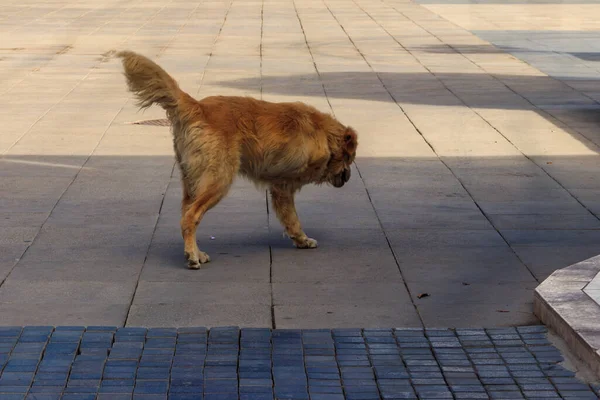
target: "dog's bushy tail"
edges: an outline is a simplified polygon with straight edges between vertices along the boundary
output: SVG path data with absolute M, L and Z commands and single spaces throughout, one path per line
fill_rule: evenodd
M 123 67 L 129 90 L 135 94 L 138 100 L 137 105 L 141 108 L 148 108 L 153 104 L 157 104 L 167 111 L 167 115 L 171 120 L 177 113 L 177 109 L 182 96 L 188 97 L 179 87 L 176 81 L 165 71 L 158 65 L 146 57 L 131 51 L 121 51 L 115 55 L 122 59 Z

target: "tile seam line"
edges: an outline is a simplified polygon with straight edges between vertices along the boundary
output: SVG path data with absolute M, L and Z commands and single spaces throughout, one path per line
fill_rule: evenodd
M 268 246 L 269 254 L 269 274 L 270 296 L 270 307 L 271 329 L 276 329 L 276 324 L 275 309 L 273 287 L 273 249 L 270 241 Z M 260 44 L 259 48 L 260 64 L 260 99 L 263 100 L 263 51 L 264 29 L 264 14 L 265 0 L 261 0 L 261 21 Z M 271 229 L 270 223 L 269 190 L 265 190 L 266 221 L 268 229 L 267 230 L 270 237 L 273 233 Z
M 3 286 L 17 266 L 19 265 L 29 250 L 34 244 L 39 234 L 50 218 L 59 202 L 76 180 L 84 167 L 93 155 L 108 131 L 113 122 L 122 111 L 125 106 L 130 100 L 125 100 L 117 112 L 116 112 L 99 139 L 94 148 L 86 158 L 84 162 L 71 181 L 61 194 L 44 220 L 36 234 L 29 245 L 22 254 L 18 262 L 14 264 L 5 277 L 0 282 L 0 288 Z M 139 32 L 145 25 L 154 20 L 159 13 L 169 4 L 175 0 L 171 0 L 154 14 L 132 34 L 123 39 L 121 43 L 125 42 Z M 91 68 L 86 75 L 69 93 L 71 93 L 77 87 L 93 72 L 94 68 Z M 97 65 L 103 61 L 101 61 L 95 65 Z
M 489 126 L 500 135 L 509 143 L 524 157 L 543 171 L 545 175 L 560 186 L 564 190 L 591 215 L 600 221 L 600 216 L 595 214 L 578 199 L 556 179 L 552 176 L 542 167 L 525 154 L 497 129 L 493 126 L 474 109 L 470 107 L 450 89 L 417 58 L 394 37 L 389 32 L 389 31 L 378 22 L 354 0 L 352 0 L 357 7 L 375 23 L 424 68 L 431 74 L 454 96 L 466 107 L 471 110 Z M 377 72 L 371 66 L 371 69 L 376 75 L 383 86 L 391 97 L 423 139 L 429 145 L 440 161 L 450 172 L 465 191 L 471 198 L 473 202 L 482 214 L 511 250 L 521 263 L 528 271 L 536 282 L 540 282 L 531 269 L 518 254 L 499 228 L 494 224 L 488 214 L 482 208 L 462 181 L 451 168 L 435 150 L 432 144 L 427 140 L 425 136 L 397 102 L 392 94 L 387 88 Z M 402 13 L 391 7 L 397 12 L 426 31 L 431 34 L 429 31 L 422 27 Z M 356 49 L 370 66 L 364 55 L 355 47 Z M 348 36 L 350 41 L 354 44 L 353 40 Z M 346 32 L 343 26 L 342 29 Z
M 416 57 L 380 24 L 376 21 L 365 11 L 361 7 L 356 5 L 375 22 L 397 43 L 414 58 L 447 89 L 451 93 L 466 107 L 471 110 L 489 126 L 500 135 L 528 160 L 542 170 L 544 174 L 554 181 L 591 215 L 600 221 L 600 215 L 596 214 L 579 199 L 556 178 L 549 173 L 542 165 L 533 160 L 530 156 L 526 154 L 498 129 L 495 127 L 475 109 L 470 107 L 458 96 L 450 89 L 446 85 L 446 84 L 433 73 Z M 384 4 L 416 25 L 435 38 L 441 43 L 449 47 L 462 57 L 505 87 L 510 91 L 523 99 L 535 108 L 538 112 L 558 121 L 564 124 L 564 122 L 536 106 L 526 98 L 511 88 L 492 74 L 491 74 L 450 45 L 444 42 L 437 36 L 421 25 L 398 10 L 393 5 L 389 5 L 385 0 L 379 0 Z M 463 31 L 463 28 L 449 21 L 447 21 Z M 575 130 L 576 132 L 589 141 L 586 136 Z M 590 144 L 597 148 L 599 147 L 590 141 Z M 545 74 L 551 79 L 561 82 Z M 352 1 L 356 4 L 355 0 Z M 425 9 L 429 12 L 432 11 Z
M 304 24 L 303 24 L 297 8 L 295 0 L 292 0 L 292 2 L 296 16 L 300 26 L 300 28 L 304 38 L 304 42 L 308 51 L 310 55 L 313 66 L 319 78 L 325 99 L 326 100 L 330 110 L 335 114 L 327 92 L 315 59 L 304 28 Z
M 368 197 L 372 208 L 377 218 L 378 224 L 385 238 L 389 250 L 393 258 L 403 284 L 409 296 L 412 305 L 422 327 L 425 326 L 424 321 L 413 298 L 412 294 L 401 268 L 397 255 L 392 246 L 386 231 L 383 226 L 382 222 L 378 213 L 374 206 L 373 202 L 360 170 L 357 162 L 354 162 L 362 182 L 364 190 Z M 300 25 L 301 30 L 303 34 L 307 48 L 309 52 L 316 72 L 318 76 L 327 102 L 332 113 L 335 117 L 335 112 L 329 99 L 325 85 L 320 73 L 306 34 L 300 15 L 299 15 L 295 0 L 292 0 L 293 6 Z M 322 0 L 323 4 L 331 15 L 331 12 L 327 6 Z M 337 21 L 334 16 L 334 20 Z
M 141 277 L 148 259 L 149 255 L 158 226 L 158 224 L 162 210 L 165 200 L 168 187 L 170 183 L 170 179 L 168 179 L 164 187 L 164 191 L 165 193 L 162 197 L 151 234 L 148 243 L 142 264 L 140 269 L 134 286 L 132 295 L 128 305 L 126 314 L 123 322 L 123 326 L 127 326 L 127 322 L 130 316 L 132 307 L 134 302 L 140 282 Z M 175 169 L 175 164 L 173 164 L 172 169 L 171 176 Z
M 200 93 L 204 84 L 204 80 L 206 75 L 206 71 L 214 53 L 217 42 L 221 36 L 224 27 L 227 21 L 228 16 L 231 9 L 235 0 L 230 0 L 225 12 L 220 28 L 215 37 L 211 45 L 210 52 L 204 65 L 200 79 L 199 87 L 196 92 L 196 97 L 200 96 Z
M 160 58 L 173 43 L 184 27 L 188 25 L 193 15 L 202 4 L 204 4 L 204 0 L 199 0 L 197 4 L 189 13 L 186 18 L 185 22 L 179 26 L 176 32 L 174 32 L 171 38 L 165 45 L 161 47 L 156 55 L 157 58 Z

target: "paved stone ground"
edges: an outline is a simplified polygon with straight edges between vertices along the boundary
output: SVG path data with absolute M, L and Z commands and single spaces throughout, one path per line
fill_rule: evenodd
M 172 328 L 71 327 L 0 327 L 0 345 L 3 370 L 0 380 L 0 398 L 7 400 L 19 399 L 110 400 L 132 399 L 147 400 L 168 399 L 247 400 L 290 399 L 315 400 L 443 399 L 596 399 L 598 391 L 574 378 L 573 373 L 559 365 L 562 355 L 547 341 L 544 327 L 445 330 L 441 329 L 382 329 L 288 330 L 221 328 Z
M 456 4 L 419 4 L 404 0 L 266 0 L 262 1 L 116 0 L 5 0 L 0 9 L 0 118 L 3 128 L 0 134 L 0 321 L 11 325 L 226 326 L 294 328 L 375 327 L 489 327 L 532 323 L 532 289 L 554 270 L 600 253 L 598 118 L 584 109 L 597 108 L 597 72 L 591 73 L 580 87 L 562 78 L 574 65 L 563 61 L 547 74 L 475 35 L 481 30 L 527 38 L 520 30 L 532 31 L 570 29 L 591 32 L 599 28 L 600 5 Z M 301 252 L 292 248 L 268 209 L 265 194 L 240 181 L 229 197 L 202 221 L 197 238 L 214 260 L 201 271 L 186 271 L 178 225 L 180 190 L 167 128 L 129 124 L 133 121 L 165 117 L 157 108 L 139 114 L 125 89 L 118 62 L 110 57 L 112 49 L 134 49 L 159 61 L 192 95 L 227 94 L 251 95 L 269 100 L 304 100 L 358 128 L 361 144 L 353 180 L 344 189 L 308 188 L 299 195 L 298 207 L 307 232 L 320 241 L 321 249 Z M 587 57 L 586 63 L 597 69 L 594 57 Z M 530 48 L 545 54 L 533 40 Z

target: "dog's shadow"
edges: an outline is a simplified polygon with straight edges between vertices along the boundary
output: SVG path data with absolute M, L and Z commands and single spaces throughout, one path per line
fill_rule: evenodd
M 236 266 L 254 264 L 261 264 L 270 265 L 271 253 L 273 249 L 280 251 L 299 251 L 293 245 L 290 239 L 284 237 L 281 229 L 277 231 L 261 230 L 256 230 L 249 232 L 233 232 L 211 235 L 200 230 L 197 235 L 197 240 L 199 248 L 209 254 L 211 258 L 211 262 L 205 265 L 206 269 L 212 266 Z M 186 267 L 183 250 L 183 240 L 175 236 L 172 239 L 158 242 L 152 242 L 146 262 L 145 268 L 177 269 Z
M 369 229 L 363 235 L 360 230 L 345 231 L 341 229 L 330 229 L 308 228 L 307 233 L 319 241 L 319 249 L 297 249 L 289 238 L 283 236 L 283 228 L 257 229 L 246 231 L 234 231 L 212 236 L 200 227 L 197 236 L 198 247 L 210 255 L 211 261 L 203 266 L 201 271 L 215 270 L 214 275 L 247 274 L 255 271 L 259 276 L 266 268 L 267 272 L 274 261 L 274 257 L 301 265 L 313 264 L 318 265 L 331 264 L 332 258 L 343 257 L 346 263 L 350 263 L 353 258 L 361 265 L 380 251 L 385 241 L 383 234 Z M 144 268 L 146 272 L 160 275 L 176 270 L 187 271 L 183 250 L 183 241 L 174 235 L 168 239 L 152 243 Z

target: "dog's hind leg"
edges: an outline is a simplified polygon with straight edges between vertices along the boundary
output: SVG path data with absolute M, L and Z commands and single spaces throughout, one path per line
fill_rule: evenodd
M 184 242 L 184 252 L 190 269 L 199 269 L 202 264 L 210 261 L 210 257 L 199 249 L 196 240 L 196 230 L 204 214 L 213 207 L 227 194 L 232 182 L 232 177 L 226 178 L 222 177 L 211 179 L 203 178 L 195 190 L 193 195 L 189 196 L 184 195 L 182 207 L 181 229 Z
M 297 248 L 315 248 L 319 245 L 316 240 L 308 237 L 303 231 L 296 211 L 294 199 L 294 189 L 278 185 L 272 185 L 270 189 L 273 205 L 277 216 L 279 220 L 284 227 L 286 235 L 291 238 Z

